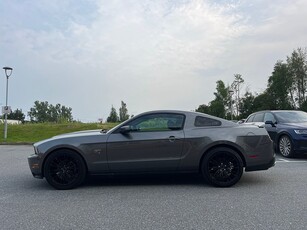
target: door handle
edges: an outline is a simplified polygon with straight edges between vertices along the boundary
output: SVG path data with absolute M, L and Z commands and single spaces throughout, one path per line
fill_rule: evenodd
M 170 142 L 174 142 L 176 140 L 175 136 L 171 136 L 168 138 Z

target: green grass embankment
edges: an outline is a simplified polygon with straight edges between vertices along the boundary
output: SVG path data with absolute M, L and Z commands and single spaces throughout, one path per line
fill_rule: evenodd
M 103 129 L 110 129 L 118 124 L 113 123 L 105 123 L 101 124 L 97 123 L 70 123 L 64 124 L 44 123 L 40 123 L 34 124 L 29 123 L 25 124 L 13 125 L 8 125 L 7 138 L 5 141 L 4 136 L 4 125 L 0 123 L 0 144 L 29 144 L 61 134 L 66 133 L 86 130 Z

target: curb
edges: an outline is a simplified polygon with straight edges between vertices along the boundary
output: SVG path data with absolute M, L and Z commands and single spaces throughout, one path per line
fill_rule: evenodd
M 0 142 L 0 145 L 33 145 L 33 143 L 25 142 L 16 142 L 18 143 L 10 142 Z

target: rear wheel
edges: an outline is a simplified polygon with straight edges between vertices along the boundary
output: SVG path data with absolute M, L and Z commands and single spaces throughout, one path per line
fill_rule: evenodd
M 291 140 L 287 135 L 284 135 L 280 137 L 278 144 L 278 149 L 281 155 L 285 157 L 289 158 L 293 157 L 293 148 Z
M 74 188 L 78 186 L 85 180 L 86 172 L 86 167 L 84 162 L 82 158 L 78 154 L 71 150 L 58 150 L 50 155 L 46 160 L 44 167 L 44 175 L 48 183 L 52 186 L 57 189 L 63 190 L 70 189 Z
M 229 187 L 237 183 L 240 179 L 243 173 L 243 163 L 241 158 L 238 153 L 229 148 L 222 147 L 211 150 L 204 158 L 202 162 L 201 167 L 202 174 L 206 180 L 213 185 L 219 187 Z

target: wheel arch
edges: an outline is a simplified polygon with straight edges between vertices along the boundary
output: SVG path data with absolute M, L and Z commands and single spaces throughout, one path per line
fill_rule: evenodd
M 62 150 L 69 150 L 80 156 L 85 166 L 86 170 L 86 172 L 88 172 L 88 168 L 87 163 L 85 160 L 84 156 L 76 149 L 72 147 L 64 146 L 66 147 L 62 146 L 60 147 L 54 148 L 49 151 L 48 152 L 44 158 L 42 165 L 42 175 L 44 178 L 44 169 L 46 161 L 50 155 L 52 155 L 54 152 Z
M 244 157 L 242 152 L 240 151 L 238 147 L 231 145 L 232 144 L 222 143 L 224 144 L 219 144 L 212 146 L 204 151 L 204 152 L 201 157 L 199 164 L 199 171 L 201 170 L 201 166 L 202 162 L 206 155 L 208 153 L 214 149 L 219 148 L 228 148 L 236 152 L 240 157 L 243 163 L 243 167 L 246 167 L 246 161 Z
M 278 146 L 280 138 L 283 136 L 288 136 L 290 140 L 292 143 L 293 145 L 293 141 L 291 136 L 288 132 L 284 131 L 283 131 L 279 133 L 278 132 L 276 139 L 276 143 Z

